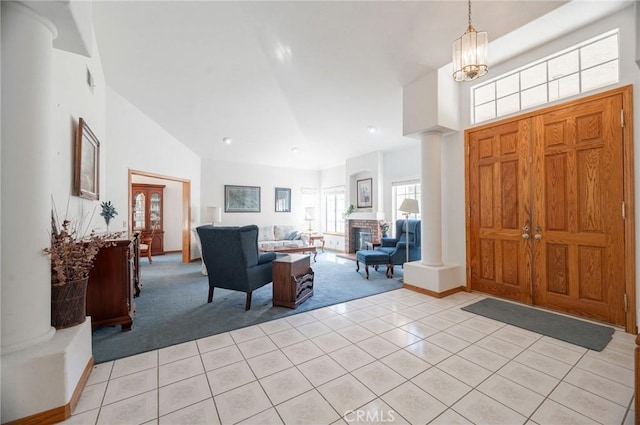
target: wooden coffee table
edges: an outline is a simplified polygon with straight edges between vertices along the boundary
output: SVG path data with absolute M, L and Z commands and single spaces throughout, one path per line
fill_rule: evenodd
M 314 262 L 316 262 L 317 251 L 315 246 L 292 246 L 288 247 L 286 246 L 282 246 L 284 247 L 264 248 L 259 249 L 262 252 L 266 252 L 289 253 L 314 253 Z

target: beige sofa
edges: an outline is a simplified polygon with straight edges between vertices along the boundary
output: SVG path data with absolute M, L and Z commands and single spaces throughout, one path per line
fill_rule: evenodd
M 307 245 L 308 240 L 307 236 L 303 236 L 296 226 L 284 225 L 271 225 L 269 226 L 263 226 L 259 227 L 258 244 L 259 249 L 272 249 L 280 247 L 295 246 L 303 246 Z

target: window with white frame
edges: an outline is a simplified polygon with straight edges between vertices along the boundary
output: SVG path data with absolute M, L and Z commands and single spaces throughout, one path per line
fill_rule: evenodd
M 472 123 L 478 123 L 510 114 L 599 88 L 619 82 L 619 31 L 617 29 L 600 35 L 542 59 L 478 85 L 471 87 Z
M 344 234 L 345 228 L 345 221 L 344 217 L 345 205 L 345 189 L 343 185 L 339 187 L 329 188 L 323 190 L 324 229 L 326 233 Z
M 417 199 L 420 205 L 421 193 L 421 187 L 420 180 L 416 180 L 392 182 L 392 220 L 394 223 L 399 219 L 404 219 L 405 217 L 404 213 L 398 210 L 405 198 Z M 416 219 L 420 219 L 421 217 L 420 213 L 412 214 L 408 218 Z

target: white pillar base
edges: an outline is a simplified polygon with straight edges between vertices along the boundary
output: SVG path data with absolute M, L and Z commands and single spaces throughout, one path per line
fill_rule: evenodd
M 91 339 L 91 318 L 87 317 L 83 324 L 62 330 L 57 330 L 53 338 L 43 343 L 1 356 L 2 392 L 1 397 L 1 423 L 24 418 L 54 409 L 59 413 L 59 409 L 70 405 L 74 396 L 76 402 L 93 365 Z
M 418 261 L 404 264 L 404 285 L 409 289 L 413 289 L 419 292 L 438 297 L 446 296 L 459 291 L 465 290 L 466 283 L 462 266 L 454 264 L 447 264 L 440 266 L 427 266 Z

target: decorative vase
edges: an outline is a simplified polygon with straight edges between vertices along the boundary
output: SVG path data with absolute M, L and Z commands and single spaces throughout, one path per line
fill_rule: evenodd
M 388 236 L 387 232 L 383 232 L 382 234 L 382 238 L 387 238 Z
M 52 284 L 51 305 L 51 325 L 58 329 L 63 329 L 82 324 L 86 319 L 86 294 L 88 277 L 81 280 Z

